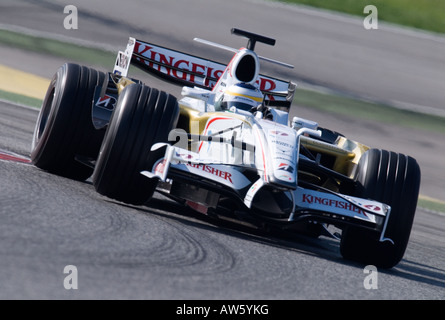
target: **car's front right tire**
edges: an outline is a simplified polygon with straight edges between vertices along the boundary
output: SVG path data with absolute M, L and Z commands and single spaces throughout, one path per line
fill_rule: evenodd
M 361 198 L 374 200 L 390 205 L 391 209 L 385 232 L 383 237 L 391 239 L 393 243 L 386 241 L 381 242 L 378 233 L 354 227 L 347 227 L 342 233 L 340 248 L 341 253 L 344 258 L 353 260 L 383 268 L 391 268 L 400 262 L 406 250 L 408 243 L 416 210 L 421 178 L 420 168 L 416 160 L 408 156 L 385 150 L 371 149 L 366 152 L 359 161 L 356 175 L 357 187 L 355 195 Z

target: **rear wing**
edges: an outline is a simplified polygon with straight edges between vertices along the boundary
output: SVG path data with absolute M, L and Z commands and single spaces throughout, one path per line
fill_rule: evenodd
M 125 76 L 127 76 L 130 64 L 166 81 L 180 86 L 197 87 L 210 90 L 214 87 L 228 65 L 188 54 L 132 38 L 130 38 L 125 52 L 119 51 L 113 73 Z M 257 82 L 260 89 L 266 97 L 265 102 L 267 106 L 274 107 L 288 112 L 291 105 L 296 87 L 294 83 L 274 78 L 260 74 Z

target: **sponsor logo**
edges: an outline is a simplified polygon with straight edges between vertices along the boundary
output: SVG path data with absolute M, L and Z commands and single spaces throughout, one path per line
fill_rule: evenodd
M 134 51 L 139 54 L 149 59 L 150 60 L 144 62 L 147 66 L 175 78 L 191 82 L 197 82 L 195 77 L 197 75 L 205 78 L 204 85 L 211 87 L 216 83 L 210 83 L 209 78 L 219 79 L 225 70 L 212 68 L 198 63 L 180 58 L 177 58 L 182 55 L 178 53 L 178 57 L 170 56 L 157 51 L 153 47 L 136 42 Z M 142 61 L 138 57 L 137 60 Z M 183 55 L 185 59 L 187 56 Z
M 375 205 L 364 205 L 364 207 L 372 211 L 377 212 L 381 210 L 381 208 L 379 206 Z
M 292 173 L 294 172 L 294 168 L 289 164 L 285 163 L 282 163 L 279 165 L 277 170 L 288 171 L 286 172 Z
M 125 53 L 121 52 L 118 53 L 117 62 L 117 66 L 118 66 L 124 69 L 128 69 L 127 68 L 129 61 L 129 60 Z
M 149 67 L 170 76 L 178 79 L 203 85 L 213 89 L 217 80 L 221 77 L 225 70 L 225 65 L 186 55 L 179 52 L 174 56 L 162 52 L 164 48 L 158 48 L 136 41 L 134 52 L 148 59 L 147 61 L 137 57 L 135 59 L 146 64 Z M 277 87 L 276 82 L 272 79 L 260 76 L 257 82 L 261 91 L 274 91 Z M 197 81 L 197 77 L 202 78 L 202 81 Z M 274 96 L 268 95 L 272 101 Z M 173 52 L 167 49 L 164 49 L 167 52 Z
M 111 111 L 114 110 L 117 100 L 113 96 L 105 95 L 99 99 L 96 104 L 97 107 L 100 107 Z
M 232 178 L 232 174 L 229 172 L 217 169 L 211 166 L 204 164 L 196 164 L 188 163 L 187 166 L 204 171 L 205 172 L 228 181 L 232 184 L 233 184 Z
M 365 211 L 354 205 L 346 201 L 335 200 L 333 199 L 306 194 L 302 194 L 302 201 L 303 203 L 312 204 L 318 204 L 337 208 L 342 209 L 367 216 Z M 375 207 L 377 206 L 373 206 L 371 207 Z
M 275 140 L 273 140 L 270 142 L 279 146 L 288 147 L 286 148 L 291 148 L 294 147 L 290 144 L 282 141 Z

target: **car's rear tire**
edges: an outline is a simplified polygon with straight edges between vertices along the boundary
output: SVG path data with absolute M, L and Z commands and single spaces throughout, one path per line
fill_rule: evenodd
M 167 142 L 169 133 L 176 125 L 179 115 L 179 108 L 176 98 L 164 92 L 139 84 L 133 84 L 126 87 L 120 94 L 116 108 L 113 113 L 104 138 L 93 175 L 93 183 L 98 193 L 123 202 L 138 205 L 143 204 L 151 198 L 157 185 L 157 179 L 150 179 L 139 173 L 144 170 L 151 170 L 156 161 L 164 156 L 165 148 L 150 152 L 151 147 L 157 142 Z
M 105 73 L 80 65 L 67 63 L 60 67 L 52 79 L 50 83 L 37 120 L 32 141 L 31 156 L 32 163 L 37 167 L 55 174 L 78 180 L 86 180 L 93 172 L 92 168 L 76 160 L 77 155 L 87 158 L 96 159 L 106 130 L 96 130 L 93 125 L 91 115 L 95 89 L 97 85 L 102 85 L 107 77 Z
M 353 227 L 346 228 L 342 233 L 340 248 L 341 253 L 344 258 L 354 260 L 362 263 L 375 265 L 376 267 L 391 268 L 401 261 L 405 252 L 409 239 L 417 205 L 421 177 L 420 168 L 415 159 L 405 155 L 383 150 L 371 149 L 366 152 L 359 161 L 356 176 L 357 185 L 356 196 L 381 202 L 391 206 L 390 216 L 384 236 L 392 240 L 394 244 L 388 241 L 381 242 L 377 233 Z

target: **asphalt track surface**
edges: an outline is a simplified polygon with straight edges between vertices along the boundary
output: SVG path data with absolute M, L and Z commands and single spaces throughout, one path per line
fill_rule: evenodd
M 378 270 L 377 289 L 365 289 L 365 266 L 344 260 L 340 257 L 338 242 L 324 237 L 317 239 L 296 235 L 292 237 L 277 237 L 232 225 L 215 223 L 157 194 L 146 206 L 129 206 L 103 197 L 96 193 L 90 182 L 77 182 L 49 174 L 27 163 L 34 124 L 38 111 L 4 102 L 0 104 L 0 151 L 9 153 L 9 160 L 0 160 L 0 222 L 0 299 L 201 299 L 234 300 L 345 299 L 445 299 L 445 268 L 444 245 L 445 217 L 418 209 L 408 249 L 402 262 L 390 270 Z M 64 286 L 64 268 L 68 265 L 76 265 L 78 273 L 78 290 L 67 290 Z
M 362 265 L 344 261 L 338 253 L 338 242 L 326 238 L 314 239 L 298 236 L 294 239 L 281 239 L 213 223 L 160 196 L 147 206 L 133 207 L 107 200 L 96 193 L 89 182 L 81 183 L 50 175 L 22 162 L 1 160 L 0 288 L 0 298 L 9 299 L 269 299 L 445 299 L 445 268 L 444 245 L 445 216 L 418 209 L 410 242 L 404 260 L 390 271 L 379 270 L 378 290 L 366 290 L 363 285 L 365 276 Z M 211 2 L 199 10 L 194 10 L 198 1 L 181 2 L 165 1 L 150 5 L 150 10 L 141 11 L 141 1 L 127 1 L 124 7 L 116 1 L 101 2 L 74 1 L 83 17 L 76 32 L 63 29 L 63 3 L 58 1 L 40 1 L 38 7 L 31 1 L 6 1 L 1 4 L 0 17 L 2 22 L 112 45 L 123 48 L 130 34 L 167 46 L 203 56 L 213 54 L 223 60 L 226 55 L 190 41 L 196 36 L 229 45 L 244 46 L 244 40 L 232 37 L 228 31 L 234 26 L 278 37 L 275 51 L 262 46 L 260 54 L 297 65 L 295 79 L 319 85 L 324 84 L 352 94 L 360 94 L 359 87 L 373 93 L 371 84 L 354 86 L 358 83 L 350 71 L 349 77 L 329 77 L 318 72 L 337 69 L 338 73 L 351 69 L 341 65 L 355 57 L 388 61 L 373 55 L 367 58 L 349 51 L 354 48 L 365 53 L 367 47 L 355 42 L 370 33 L 354 36 L 348 19 L 325 18 L 302 14 L 262 4 L 283 23 L 264 23 L 264 11 L 252 6 L 252 1 L 238 1 L 240 12 L 230 11 L 235 2 Z M 444 138 L 440 135 L 320 113 L 301 107 L 294 112 L 369 145 L 410 154 L 419 160 L 422 170 L 422 194 L 444 200 Z M 415 83 L 406 79 L 405 84 L 392 89 L 394 96 L 385 96 L 385 90 L 375 89 L 376 97 L 436 109 L 444 90 L 433 90 L 444 78 L 438 77 L 443 57 L 439 54 L 443 47 L 440 40 L 394 33 L 399 40 L 397 53 L 405 52 L 403 45 L 419 49 L 416 54 L 425 56 L 412 66 L 419 81 L 430 84 L 417 91 Z M 36 111 L 2 102 L 0 106 L 0 149 L 26 159 L 29 155 L 32 132 L 37 115 Z M 64 61 L 55 58 L 2 47 L 3 64 L 49 78 Z M 353 69 L 362 81 L 366 79 L 376 87 L 382 85 L 379 77 L 368 73 L 378 66 L 356 61 Z M 66 290 L 63 286 L 65 265 L 76 265 L 79 272 L 79 290 Z M 299 65 L 296 54 L 318 60 Z M 397 75 L 397 61 L 389 66 L 388 77 Z M 166 90 L 171 88 L 155 80 L 148 79 L 154 87 Z M 242 13 L 249 7 L 255 19 L 246 20 Z M 336 53 L 342 47 L 346 47 L 351 57 Z M 213 14 L 212 9 L 224 11 L 224 19 Z M 367 76 L 359 76 L 360 67 L 369 68 Z M 431 50 L 419 50 L 420 45 L 431 46 Z M 384 37 L 391 43 L 395 42 L 386 32 Z M 321 47 L 317 40 L 327 42 L 327 47 Z M 307 38 L 311 33 L 321 38 Z M 280 75 L 285 71 L 270 70 Z M 291 34 L 305 39 L 290 38 Z

